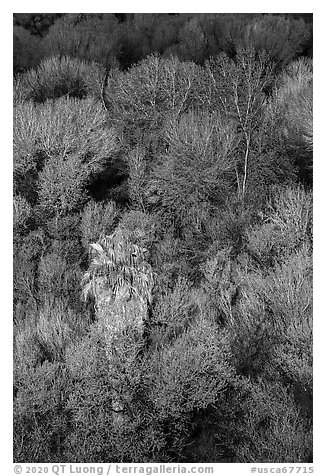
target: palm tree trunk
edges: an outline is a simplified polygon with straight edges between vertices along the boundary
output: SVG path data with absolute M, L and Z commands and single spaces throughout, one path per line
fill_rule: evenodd
M 106 346 L 106 353 L 109 363 L 114 357 L 116 337 L 126 332 L 130 331 L 143 336 L 144 330 L 144 324 L 147 317 L 147 303 L 142 299 L 134 298 L 126 302 L 124 299 L 117 299 L 112 302 L 102 300 L 98 306 L 97 317 L 98 315 L 98 325 L 105 338 Z M 118 428 L 126 424 L 130 417 L 123 401 L 128 401 L 128 395 L 125 389 L 122 398 L 118 390 L 114 389 L 112 392 L 112 418 L 114 426 Z

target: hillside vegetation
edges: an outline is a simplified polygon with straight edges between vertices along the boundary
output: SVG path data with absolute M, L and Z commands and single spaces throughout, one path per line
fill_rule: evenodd
M 307 15 L 218 14 L 14 14 L 14 458 L 15 462 L 312 462 L 312 236 L 312 23 Z

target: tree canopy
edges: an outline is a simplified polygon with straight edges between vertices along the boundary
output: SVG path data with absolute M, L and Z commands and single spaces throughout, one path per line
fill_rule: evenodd
M 313 116 L 312 18 L 307 14 L 140 14 L 14 14 L 13 215 L 14 239 L 14 461 L 20 463 L 28 462 L 253 463 L 312 463 L 312 274 L 313 229 L 312 224 Z

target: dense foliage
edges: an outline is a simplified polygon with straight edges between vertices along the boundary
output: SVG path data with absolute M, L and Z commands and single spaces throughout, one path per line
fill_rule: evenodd
M 309 15 L 224 14 L 14 14 L 14 459 L 18 462 L 312 462 L 312 104 L 312 26 Z

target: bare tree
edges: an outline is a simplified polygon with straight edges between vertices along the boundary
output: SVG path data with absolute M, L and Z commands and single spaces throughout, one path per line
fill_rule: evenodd
M 235 124 L 239 141 L 238 152 L 236 156 L 235 169 L 239 200 L 244 201 L 247 188 L 248 176 L 250 169 L 250 159 L 256 132 L 260 124 L 266 101 L 266 96 L 265 92 L 270 85 L 273 75 L 273 66 L 264 52 L 258 53 L 251 49 L 239 51 L 234 61 L 224 54 L 214 59 L 209 60 L 206 64 L 206 70 L 210 99 L 210 108 L 217 108 L 227 120 Z

